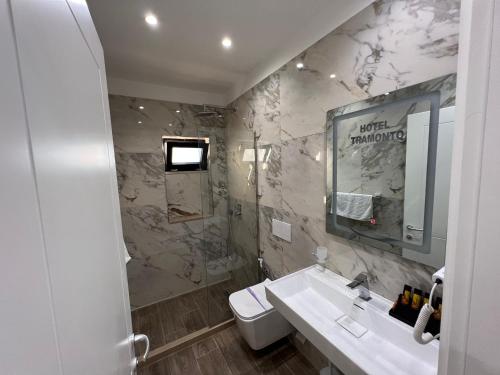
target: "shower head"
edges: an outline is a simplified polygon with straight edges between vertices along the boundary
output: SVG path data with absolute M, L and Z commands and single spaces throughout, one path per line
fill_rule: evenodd
M 223 118 L 226 111 L 230 111 L 234 112 L 236 110 L 233 108 L 229 108 L 217 106 L 209 105 L 203 105 L 203 110 L 195 114 L 195 117 L 201 118 L 216 117 Z
M 216 111 L 207 110 L 203 110 L 203 111 L 196 113 L 195 116 L 196 117 L 202 118 L 207 117 L 219 116 L 220 114 Z

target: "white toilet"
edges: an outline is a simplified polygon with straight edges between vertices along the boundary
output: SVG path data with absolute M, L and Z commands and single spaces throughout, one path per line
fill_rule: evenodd
M 267 300 L 265 294 L 265 285 L 271 282 L 268 278 L 264 282 L 236 292 L 232 293 L 229 298 L 229 303 L 241 334 L 252 349 L 257 350 L 261 349 L 275 342 L 291 333 L 294 329 L 292 325 L 277 311 L 273 307 Z

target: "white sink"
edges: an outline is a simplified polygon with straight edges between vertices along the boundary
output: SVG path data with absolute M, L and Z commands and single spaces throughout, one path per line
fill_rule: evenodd
M 395 374 L 414 375 L 437 374 L 439 344 L 436 340 L 427 345 L 421 345 L 414 341 L 411 327 L 388 315 L 392 302 L 372 292 L 372 299 L 368 302 L 358 298 L 358 291 L 345 287 L 351 281 L 319 266 L 312 266 L 281 278 L 266 286 L 266 295 L 269 302 L 337 367 L 346 374 L 380 374 L 386 375 Z M 361 337 L 357 337 L 339 324 L 337 320 L 345 315 L 349 316 L 367 330 Z

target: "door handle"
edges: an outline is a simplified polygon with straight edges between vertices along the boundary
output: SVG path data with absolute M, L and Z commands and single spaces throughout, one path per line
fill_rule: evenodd
M 140 356 L 136 357 L 135 362 L 136 360 L 136 365 L 140 362 L 145 362 L 148 357 L 150 349 L 150 344 L 148 336 L 144 334 L 134 334 L 133 339 L 134 343 L 141 342 L 141 341 L 145 342 L 146 347 L 144 352 L 142 356 Z

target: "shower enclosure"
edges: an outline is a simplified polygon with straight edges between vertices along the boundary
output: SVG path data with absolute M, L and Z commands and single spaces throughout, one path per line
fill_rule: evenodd
M 228 305 L 228 298 L 231 293 L 259 282 L 258 243 L 258 226 L 257 171 L 255 166 L 256 145 L 253 130 L 224 127 L 224 140 L 214 137 L 214 145 L 211 149 L 209 175 L 203 190 L 213 192 L 205 195 L 214 198 L 213 215 L 204 215 L 204 252 L 206 256 L 206 278 L 208 294 L 208 325 L 215 325 L 233 317 Z M 223 116 L 231 118 L 238 115 L 235 111 L 225 111 Z M 200 136 L 204 136 L 206 128 L 200 126 Z M 225 156 L 225 164 L 222 157 L 215 157 L 214 153 Z M 202 123 L 209 119 L 204 112 Z
M 258 211 L 256 185 L 256 154 L 253 131 L 243 126 L 226 126 L 229 116 L 239 116 L 235 111 L 217 107 L 191 105 L 110 95 L 110 103 L 125 244 L 132 258 L 127 267 L 134 332 L 148 334 L 153 349 L 175 346 L 177 340 L 203 332 L 232 318 L 228 301 L 229 293 L 254 284 L 259 280 L 258 259 Z

